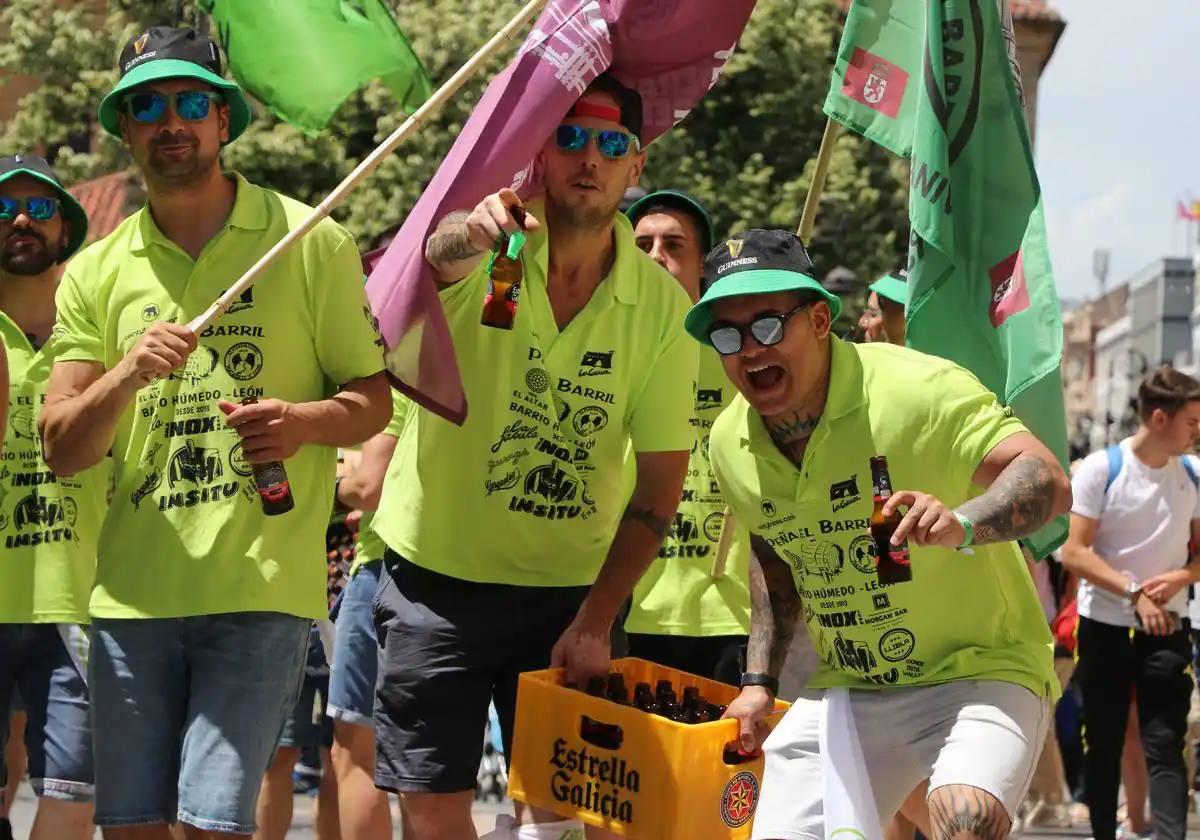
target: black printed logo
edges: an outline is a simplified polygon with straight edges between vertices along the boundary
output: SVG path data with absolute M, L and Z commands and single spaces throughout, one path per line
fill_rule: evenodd
M 884 610 L 890 608 L 890 599 L 887 593 L 878 593 L 873 596 L 873 607 L 877 610 Z
M 864 673 L 868 673 L 875 670 L 877 666 L 877 661 L 874 655 L 866 644 L 845 638 L 840 631 L 836 634 L 833 646 L 839 664 L 842 668 Z
M 152 303 L 145 306 L 140 314 L 143 321 L 148 323 L 152 322 L 158 318 L 160 313 L 159 307 L 155 304 Z
M 252 379 L 261 372 L 263 365 L 263 360 L 261 352 L 257 346 L 249 342 L 240 342 L 231 346 L 226 352 L 224 358 L 224 366 L 229 375 L 237 380 L 244 381 Z
M 251 465 L 245 458 L 243 452 L 242 442 L 238 441 L 233 446 L 228 454 L 228 458 L 231 469 L 237 474 L 244 477 L 250 476 L 253 471 Z
M 29 528 L 39 529 L 48 528 L 64 520 L 64 514 L 63 507 L 56 501 L 47 499 L 39 494 L 35 490 L 18 502 L 13 511 L 13 521 L 18 530 Z
M 485 485 L 486 495 L 489 496 L 496 492 L 503 490 L 510 489 L 516 486 L 520 478 L 520 471 L 514 467 L 500 479 L 490 480 L 486 480 Z
M 877 552 L 874 538 L 869 534 L 863 534 L 855 537 L 849 548 L 850 562 L 855 569 L 865 574 L 871 574 L 875 572 L 877 567 Z
M 599 352 L 585 351 L 580 361 L 579 376 L 593 376 L 610 375 L 612 366 L 612 358 L 615 351 Z
M 857 476 L 851 476 L 849 479 L 831 484 L 830 489 L 830 499 L 833 513 L 839 511 L 859 501 L 861 497 L 857 487 Z
M 555 504 L 573 500 L 576 496 L 578 491 L 578 481 L 556 465 L 552 463 L 539 466 L 530 471 L 526 476 L 523 487 L 525 495 L 538 495 Z
M 549 380 L 545 371 L 540 368 L 533 368 L 527 371 L 525 378 L 525 382 L 529 391 L 535 394 L 543 394 L 549 387 Z
M 709 514 L 705 519 L 703 525 L 703 530 L 706 538 L 713 542 L 718 542 L 724 522 L 724 513 L 719 511 Z
M 703 410 L 721 407 L 722 401 L 722 389 L 698 389 L 696 397 L 696 406 L 697 410 Z
M 913 633 L 903 628 L 895 628 L 883 634 L 879 641 L 879 650 L 883 658 L 891 662 L 898 662 L 907 658 L 912 652 L 915 646 L 915 638 Z
M 818 576 L 829 582 L 839 574 L 844 565 L 844 556 L 841 547 L 836 544 L 829 542 L 812 540 L 801 545 L 799 551 L 804 563 L 804 571 L 810 575 Z
M 168 480 L 171 488 L 184 481 L 200 486 L 210 484 L 223 476 L 223 469 L 219 452 L 215 448 L 197 447 L 190 439 L 185 446 L 176 450 L 171 456 L 168 463 Z
M 598 406 L 588 406 L 578 410 L 573 417 L 573 426 L 577 434 L 583 437 L 589 437 L 606 427 L 608 420 L 608 414 L 604 409 Z
M 571 412 L 571 407 L 566 401 L 562 401 L 559 405 L 558 414 L 558 421 L 560 424 L 564 422 Z
M 215 370 L 220 360 L 220 356 L 217 350 L 206 346 L 200 346 L 190 355 L 182 369 L 170 373 L 170 379 L 186 382 L 193 387 L 209 377 Z
M 146 476 L 140 485 L 130 494 L 130 501 L 136 511 L 139 507 L 141 501 L 151 494 L 161 485 L 162 479 L 161 472 L 157 469 L 152 469 Z
M 761 511 L 764 516 L 770 518 L 776 516 L 777 512 L 776 507 L 772 501 L 768 499 L 763 499 L 761 503 Z
M 671 531 L 670 535 L 675 539 L 681 542 L 687 542 L 696 539 L 699 533 L 695 517 L 689 514 L 680 513 L 676 513 L 671 526 Z
M 238 298 L 231 302 L 226 312 L 228 314 L 234 314 L 252 308 L 253 304 L 253 287 L 248 287 Z

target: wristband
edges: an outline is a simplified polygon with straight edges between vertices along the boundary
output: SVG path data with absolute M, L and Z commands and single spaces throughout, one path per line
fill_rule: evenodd
M 958 548 L 964 548 L 973 544 L 974 540 L 974 526 L 970 519 L 957 511 L 952 511 L 956 518 L 963 527 L 965 531 L 964 539 Z
M 779 684 L 779 680 L 767 673 L 745 673 L 741 676 L 740 683 L 740 687 L 759 686 L 764 687 L 774 696 L 778 697 Z

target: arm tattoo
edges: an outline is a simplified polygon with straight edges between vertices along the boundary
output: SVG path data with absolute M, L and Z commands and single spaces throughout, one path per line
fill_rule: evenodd
M 983 494 L 959 506 L 958 511 L 974 523 L 974 543 L 979 544 L 1010 541 L 1029 535 L 1045 524 L 1050 518 L 1056 494 L 1054 473 L 1039 457 L 1029 454 L 1021 454 L 1010 463 Z
M 658 516 L 653 510 L 642 508 L 636 508 L 631 506 L 626 508 L 622 517 L 622 521 L 637 521 L 649 530 L 660 539 L 665 538 L 671 524 L 671 519 Z
M 1000 803 L 980 789 L 961 784 L 942 787 L 932 793 L 928 800 L 928 805 L 933 836 L 930 840 L 953 840 L 965 837 L 977 840 L 1005 840 L 1012 824 Z
M 801 603 L 790 569 L 760 536 L 751 535 L 751 553 L 749 575 L 749 584 L 752 612 L 746 664 L 747 672 L 764 672 L 778 678 L 786 659 L 792 639 L 801 616 Z
M 482 253 L 470 240 L 465 222 L 469 215 L 466 211 L 455 211 L 444 217 L 426 243 L 425 255 L 428 262 L 435 266 L 467 259 Z

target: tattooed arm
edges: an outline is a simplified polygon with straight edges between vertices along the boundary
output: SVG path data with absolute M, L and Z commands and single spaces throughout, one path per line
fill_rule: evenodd
M 751 628 L 747 651 L 747 671 L 753 673 L 767 673 L 779 679 L 792 640 L 801 617 L 801 603 L 790 568 L 762 538 L 751 534 L 751 551 L 749 573 L 749 591 L 751 602 Z
M 471 211 L 454 211 L 443 218 L 426 242 L 425 258 L 437 271 L 439 284 L 449 285 L 459 281 L 472 271 L 482 258 L 504 234 L 511 234 L 520 230 L 533 231 L 540 228 L 539 221 L 521 210 L 519 198 L 512 190 L 504 189 L 486 197 Z M 521 216 L 522 222 L 518 223 L 516 216 Z
M 973 478 L 974 483 L 987 489 L 983 494 L 959 506 L 957 510 L 974 524 L 974 542 L 978 544 L 1009 541 L 1030 535 L 1056 516 L 1069 512 L 1072 500 L 1070 480 L 1051 452 L 1032 434 L 1025 432 L 1008 437 L 992 449 L 977 469 Z
M 690 454 L 686 451 L 636 453 L 637 475 L 636 486 L 610 546 L 605 561 L 573 621 L 555 647 L 551 657 L 552 666 L 566 666 L 568 680 L 582 687 L 590 676 L 606 674 L 609 666 L 611 627 L 621 607 L 658 552 L 680 502 Z

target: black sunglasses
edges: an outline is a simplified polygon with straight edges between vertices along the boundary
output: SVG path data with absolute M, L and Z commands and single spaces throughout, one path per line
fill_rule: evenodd
M 814 301 L 808 301 L 798 305 L 790 311 L 780 315 L 775 314 L 759 316 L 745 326 L 741 326 L 724 323 L 719 323 L 710 327 L 708 335 L 710 343 L 722 355 L 734 355 L 742 349 L 744 336 L 748 331 L 761 346 L 771 346 L 777 344 L 784 338 L 784 323 L 798 312 L 812 305 Z

